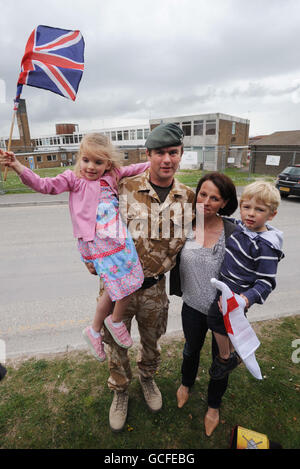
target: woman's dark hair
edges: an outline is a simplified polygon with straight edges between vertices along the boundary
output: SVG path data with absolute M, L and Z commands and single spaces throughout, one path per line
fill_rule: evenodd
M 196 189 L 194 201 L 193 206 L 195 209 L 198 194 L 202 185 L 206 181 L 211 181 L 218 189 L 222 198 L 228 201 L 225 207 L 220 209 L 218 213 L 220 215 L 232 215 L 238 207 L 238 203 L 235 186 L 232 180 L 227 176 L 222 173 L 216 172 L 211 172 L 203 176 L 199 181 Z

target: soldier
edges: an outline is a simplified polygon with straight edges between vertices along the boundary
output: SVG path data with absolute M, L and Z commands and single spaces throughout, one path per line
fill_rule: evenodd
M 160 349 L 157 341 L 166 331 L 168 315 L 168 299 L 165 287 L 165 274 L 174 266 L 177 254 L 182 247 L 188 230 L 185 226 L 187 221 L 191 222 L 194 191 L 174 179 L 174 175 L 180 163 L 183 150 L 183 132 L 176 124 L 161 124 L 150 133 L 145 144 L 150 166 L 148 170 L 137 176 L 123 179 L 119 187 L 120 203 L 123 219 L 127 219 L 128 226 L 134 241 L 143 268 L 145 279 L 141 289 L 133 293 L 131 300 L 123 319 L 130 332 L 132 318 L 135 317 L 138 325 L 141 346 L 137 362 L 140 382 L 146 402 L 150 410 L 155 412 L 162 408 L 162 396 L 153 378 L 160 361 Z M 128 404 L 128 387 L 132 377 L 127 350 L 118 346 L 105 328 L 103 341 L 109 345 L 108 353 L 110 374 L 107 385 L 114 393 L 109 415 L 110 428 L 114 431 L 121 431 L 126 423 Z

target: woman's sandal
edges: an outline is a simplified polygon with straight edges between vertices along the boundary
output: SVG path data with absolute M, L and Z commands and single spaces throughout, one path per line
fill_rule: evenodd
M 182 408 L 188 400 L 189 398 L 189 388 L 181 384 L 177 391 L 177 400 L 178 408 Z
M 214 417 L 208 410 L 205 416 L 204 420 L 205 432 L 206 436 L 211 436 L 211 435 L 219 423 L 219 410 Z

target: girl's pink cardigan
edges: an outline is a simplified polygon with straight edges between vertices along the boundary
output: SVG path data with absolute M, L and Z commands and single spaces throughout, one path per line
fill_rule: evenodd
M 58 194 L 64 192 L 69 192 L 69 206 L 71 218 L 73 226 L 73 233 L 76 238 L 82 238 L 86 241 L 94 240 L 97 209 L 99 200 L 100 180 L 105 180 L 118 197 L 118 183 L 120 179 L 142 173 L 151 165 L 147 162 L 121 167 L 113 171 L 109 172 L 96 181 L 89 181 L 83 178 L 78 178 L 72 170 L 68 170 L 52 178 L 47 177 L 41 178 L 28 168 L 24 169 L 20 176 L 23 183 L 38 192 L 46 194 Z

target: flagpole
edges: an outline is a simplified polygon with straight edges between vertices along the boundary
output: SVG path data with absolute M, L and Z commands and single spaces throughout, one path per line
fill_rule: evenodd
M 11 147 L 12 136 L 13 132 L 14 126 L 17 110 L 14 110 L 13 115 L 13 116 L 11 124 L 10 132 L 8 144 L 7 151 L 10 151 Z M 6 165 L 4 172 L 3 180 L 6 181 L 8 169 L 8 168 Z

